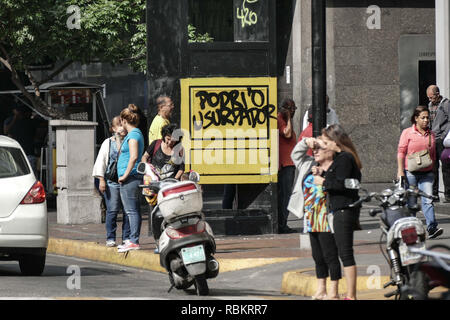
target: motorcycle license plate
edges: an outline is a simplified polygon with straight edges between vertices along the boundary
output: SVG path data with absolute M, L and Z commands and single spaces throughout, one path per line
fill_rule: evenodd
M 422 250 L 426 249 L 425 243 L 421 243 L 408 246 L 406 244 L 402 243 L 399 248 L 401 261 L 402 265 L 404 266 L 417 263 L 425 259 L 426 258 L 421 255 L 416 253 L 409 252 L 409 248 L 414 248 Z
M 203 245 L 196 245 L 198 246 L 183 248 L 181 249 L 181 253 L 184 264 L 186 265 L 199 262 L 205 261 L 206 259 L 204 250 Z

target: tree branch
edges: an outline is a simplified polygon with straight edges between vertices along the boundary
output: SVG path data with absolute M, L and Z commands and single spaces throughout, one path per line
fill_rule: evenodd
M 46 115 L 56 118 L 62 119 L 66 116 L 62 112 L 52 107 L 45 102 L 38 96 L 30 94 L 26 89 L 24 85 L 21 81 L 16 69 L 15 69 L 7 52 L 3 45 L 0 42 L 0 50 L 5 57 L 6 58 L 2 58 L 1 62 L 6 65 L 11 72 L 11 80 L 15 85 L 27 99 L 31 102 L 34 107 Z M 31 78 L 30 81 L 34 81 Z
M 5 67 L 11 71 L 11 66 L 7 60 L 1 57 L 0 56 L 0 61 Z
M 125 58 L 120 59 L 119 62 L 123 63 L 126 62 L 136 61 L 141 59 L 146 58 L 146 54 L 144 53 L 142 54 L 141 54 L 137 56 Z
M 29 79 L 31 83 L 34 88 L 35 94 L 35 96 L 40 97 L 40 94 L 39 85 L 34 78 L 34 77 L 27 67 L 25 67 L 25 72 Z

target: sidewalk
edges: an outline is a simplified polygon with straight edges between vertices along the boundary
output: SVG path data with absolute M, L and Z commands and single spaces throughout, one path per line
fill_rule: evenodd
M 154 254 L 155 244 L 153 238 L 148 236 L 147 216 L 143 217 L 140 242 L 142 249 L 125 253 L 118 253 L 116 248 L 109 248 L 105 246 L 105 224 L 69 225 L 56 224 L 57 212 L 49 210 L 49 233 L 50 237 L 48 251 L 54 254 L 72 256 L 96 261 L 117 264 L 160 272 L 166 272 L 159 264 L 159 255 Z M 310 249 L 300 249 L 300 233 L 292 234 L 275 234 L 252 236 L 216 236 L 217 252 L 215 256 L 220 264 L 220 273 L 252 268 L 256 268 L 271 264 L 280 264 L 284 262 L 301 259 L 308 262 L 308 265 L 314 266 Z M 373 300 L 377 299 L 384 300 L 383 294 L 393 289 L 381 290 L 373 289 L 373 276 L 367 274 L 367 266 L 375 264 L 381 266 L 381 272 L 379 282 L 381 286 L 388 281 L 389 270 L 380 252 L 377 235 L 378 225 L 376 218 L 370 218 L 367 214 L 362 212 L 361 221 L 364 230 L 355 233 L 354 250 L 361 270 L 358 274 L 358 295 L 363 299 Z M 311 269 L 289 271 L 284 274 L 280 289 L 282 293 L 299 296 L 312 296 L 315 291 L 315 275 Z M 303 221 L 291 216 L 289 226 L 300 232 Z M 436 212 L 450 215 L 450 205 L 439 205 Z M 118 223 L 117 241 L 120 241 L 122 222 Z M 345 292 L 345 278 L 341 282 L 341 292 Z M 450 233 L 447 227 L 446 236 Z
M 106 248 L 105 243 L 105 224 L 63 225 L 56 223 L 56 211 L 49 211 L 49 252 L 59 254 L 79 257 L 97 261 L 122 264 L 154 271 L 165 272 L 159 265 L 159 255 L 154 254 L 155 244 L 153 237 L 148 236 L 148 221 L 146 216 L 143 217 L 140 241 L 142 250 L 130 252 L 126 254 L 117 253 L 117 248 Z M 217 252 L 214 256 L 219 260 L 221 272 L 233 271 L 247 268 L 251 268 L 298 259 L 302 257 L 311 257 L 311 251 L 299 250 L 299 233 L 294 234 L 282 235 L 238 236 L 216 236 Z M 121 222 L 118 223 L 117 241 L 121 240 Z

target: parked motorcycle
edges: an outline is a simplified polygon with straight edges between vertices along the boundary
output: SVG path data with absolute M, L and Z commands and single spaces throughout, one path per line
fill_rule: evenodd
M 159 181 L 159 177 L 150 164 L 146 163 L 139 163 L 137 171 L 150 179 L 144 179 L 147 183 L 139 186 L 143 189 L 143 194 L 148 198 L 147 202 L 155 204 L 151 214 L 151 220 L 152 232 L 156 240 L 160 256 L 160 263 L 168 272 L 171 285 L 170 292 L 173 287 L 185 290 L 194 285 L 198 295 L 209 295 L 207 279 L 216 277 L 219 272 L 219 264 L 213 256 L 217 250 L 212 229 L 206 221 L 202 209 L 203 204 L 201 188 L 198 184 L 200 177 L 196 172 L 189 172 L 189 181 L 179 181 L 175 179 L 166 179 Z M 149 191 L 157 195 L 156 204 Z
M 430 290 L 440 286 L 447 288 L 448 290 L 442 293 L 439 300 L 450 300 L 450 247 L 439 244 L 433 246 L 426 250 L 422 250 L 415 248 L 411 248 L 410 251 L 417 254 L 431 258 L 433 260 L 424 263 L 420 266 L 420 270 L 426 274 L 429 281 Z M 405 287 L 403 289 L 405 294 L 413 296 L 417 300 L 427 299 L 427 297 L 421 295 L 421 292 L 417 292 L 415 288 Z M 435 251 L 435 249 L 444 249 L 448 252 L 446 253 Z
M 372 217 L 379 216 L 382 233 L 380 240 L 380 248 L 391 269 L 391 281 L 385 284 L 384 288 L 391 286 L 397 286 L 397 289 L 389 293 L 385 294 L 386 299 L 395 295 L 395 299 L 406 300 L 415 298 L 408 294 L 404 288 L 414 288 L 414 291 L 419 293 L 416 297 L 427 297 L 430 288 L 428 283 L 427 274 L 423 272 L 420 267 L 422 263 L 426 260 L 426 257 L 412 249 L 425 250 L 426 229 L 420 219 L 415 216 L 420 209 L 420 205 L 408 208 L 407 204 L 409 196 L 418 197 L 426 197 L 434 200 L 434 197 L 423 192 L 413 187 L 406 189 L 402 187 L 401 183 L 395 181 L 395 190 L 387 189 L 379 193 L 374 192 L 370 193 L 366 190 L 360 188 L 359 181 L 352 179 L 346 179 L 345 184 L 348 189 L 360 189 L 365 194 L 356 202 L 349 206 L 354 207 L 360 206 L 364 202 L 369 202 L 373 199 L 378 201 L 379 209 L 371 209 L 368 214 Z M 384 251 L 381 246 L 383 237 L 386 237 L 386 247 Z

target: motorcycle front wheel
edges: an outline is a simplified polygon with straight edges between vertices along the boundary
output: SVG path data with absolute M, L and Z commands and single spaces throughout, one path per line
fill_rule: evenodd
M 205 274 L 201 274 L 203 275 L 199 275 L 195 276 L 195 278 L 194 282 L 197 293 L 197 295 L 202 296 L 210 295 L 209 294 L 209 289 L 206 278 Z

